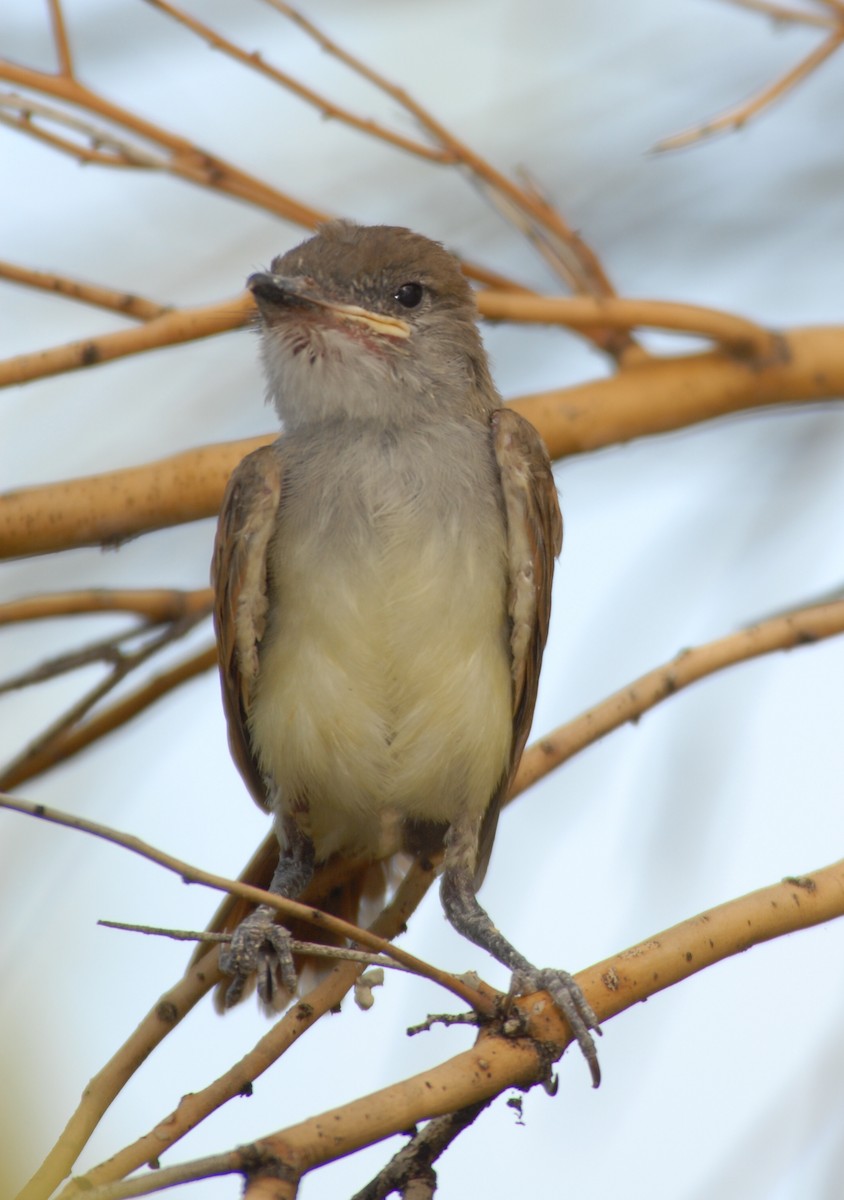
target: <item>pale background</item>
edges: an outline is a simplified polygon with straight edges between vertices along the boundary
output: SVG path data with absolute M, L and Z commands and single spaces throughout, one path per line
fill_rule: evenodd
M 844 321 L 840 59 L 744 132 L 672 157 L 648 154 L 655 141 L 744 97 L 804 55 L 819 36 L 715 3 L 609 0 L 366 3 L 314 0 L 307 12 L 336 38 L 405 87 L 502 169 L 525 164 L 595 249 L 624 293 L 722 306 L 774 325 Z M 842 696 L 843 641 L 756 662 L 699 685 L 584 754 L 519 801 L 504 817 L 482 901 L 529 958 L 576 970 L 726 898 L 833 861 L 844 846 Z M 844 1158 L 844 925 L 838 923 L 765 946 L 712 969 L 608 1023 L 600 1049 L 605 1081 L 596 1094 L 573 1052 L 560 1063 L 560 1094 L 526 1096 L 523 1129 L 502 1098 L 441 1160 L 439 1197 L 573 1194 L 581 1200 L 838 1197 Z M 557 468 L 566 532 L 535 732 L 554 726 L 678 651 L 840 584 L 844 413 L 834 406 L 748 416 L 575 459 Z M 106 844 L 0 812 L 0 871 L 5 899 L 0 936 L 1 1126 L 21 1181 L 54 1140 L 88 1080 L 183 968 L 185 948 L 96 928 L 98 918 L 201 927 L 217 900 Z M 532 252 L 456 174 L 422 165 L 339 127 L 213 53 L 138 0 L 66 0 L 79 73 L 103 91 L 321 207 L 368 222 L 405 223 L 546 290 L 557 286 Z M 158 176 L 85 169 L 0 128 L 0 256 L 183 304 L 231 296 L 246 276 L 303 235 L 268 215 Z M 140 463 L 178 448 L 270 430 L 252 335 L 241 333 L 7 391 L 0 400 L 0 457 L 3 488 Z M 235 875 L 266 830 L 228 759 L 216 680 L 209 675 L 186 687 L 113 739 L 20 793 L 128 830 L 209 869 Z M 407 1040 L 404 1027 L 452 1003 L 431 986 L 392 976 L 367 1015 L 348 1003 L 257 1083 L 253 1098 L 232 1103 L 164 1157 L 164 1164 L 231 1147 L 425 1068 L 471 1043 L 459 1028 Z M 245 1051 L 266 1026 L 251 1005 L 222 1021 L 203 1003 L 134 1078 L 82 1156 L 83 1170 L 137 1136 Z M 207 521 L 104 553 L 85 551 L 3 567 L 3 597 L 91 584 L 200 586 L 206 579 L 213 523 Z M 390 116 L 394 113 L 260 3 L 212 0 L 193 10 L 341 101 Z M 566 333 L 490 328 L 485 335 L 504 396 L 594 377 L 606 366 Z M 124 325 L 117 317 L 0 284 L 0 357 Z M 448 928 L 432 891 L 402 944 L 448 969 L 478 971 L 503 986 L 504 974 Z M 51 68 L 45 5 L 2 0 L 0 54 Z M 6 700 L 0 711 L 3 758 L 75 693 L 65 681 Z M 4 673 L 103 629 L 83 622 L 23 627 L 0 641 Z M 306 1200 L 349 1196 L 386 1161 L 400 1139 L 315 1173 L 301 1188 Z M 237 1197 L 241 1182 L 231 1178 L 195 1188 L 201 1197 Z

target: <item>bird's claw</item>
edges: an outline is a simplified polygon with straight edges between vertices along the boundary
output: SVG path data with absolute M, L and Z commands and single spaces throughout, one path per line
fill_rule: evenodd
M 528 971 L 519 971 L 514 974 L 513 985 L 517 994 L 523 995 L 544 990 L 550 995 L 555 1005 L 568 1023 L 590 1070 L 593 1087 L 599 1087 L 601 1075 L 596 1046 L 590 1030 L 599 1036 L 602 1032 L 597 1017 L 580 988 L 571 975 L 564 970 L 532 968 Z
M 250 916 L 243 920 L 234 931 L 230 944 L 221 949 L 219 961 L 221 970 L 233 977 L 225 995 L 225 1008 L 231 1008 L 241 999 L 250 975 L 256 974 L 258 994 L 262 1002 L 270 1008 L 276 1007 L 276 998 L 282 990 L 295 995 L 298 981 L 291 948 L 291 935 L 285 928 L 274 921 L 275 910 L 260 905 Z

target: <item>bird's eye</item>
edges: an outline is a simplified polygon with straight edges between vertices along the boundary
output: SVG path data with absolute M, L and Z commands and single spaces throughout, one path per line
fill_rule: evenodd
M 417 307 L 420 303 L 422 299 L 424 290 L 422 285 L 418 282 L 406 282 L 399 287 L 394 294 L 394 299 L 404 307 L 409 309 Z

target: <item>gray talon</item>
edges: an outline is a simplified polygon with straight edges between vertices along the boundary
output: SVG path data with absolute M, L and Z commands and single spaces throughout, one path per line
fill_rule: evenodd
M 529 994 L 538 991 L 546 991 L 569 1024 L 576 1040 L 589 1066 L 593 1087 L 600 1086 L 601 1075 L 595 1043 L 590 1030 L 601 1037 L 602 1031 L 596 1015 L 572 976 L 564 970 L 532 968 L 528 971 L 519 969 L 514 976 L 514 983 L 519 994 Z
M 231 943 L 221 950 L 219 962 L 222 970 L 233 977 L 225 996 L 225 1008 L 233 1007 L 242 997 L 249 975 L 256 974 L 259 997 L 268 1007 L 274 1007 L 275 998 L 282 990 L 294 994 L 297 987 L 297 977 L 290 946 L 291 936 L 285 928 L 276 923 L 274 909 L 260 905 L 233 933 Z

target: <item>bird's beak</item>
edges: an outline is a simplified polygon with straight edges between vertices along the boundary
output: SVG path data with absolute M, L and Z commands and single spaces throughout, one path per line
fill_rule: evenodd
M 247 288 L 251 291 L 262 314 L 269 318 L 280 309 L 299 304 L 304 304 L 324 309 L 346 321 L 363 324 L 377 334 L 393 338 L 404 339 L 410 337 L 411 327 L 406 321 L 352 305 L 326 299 L 313 281 L 299 277 L 289 277 L 259 271 L 247 279 Z

